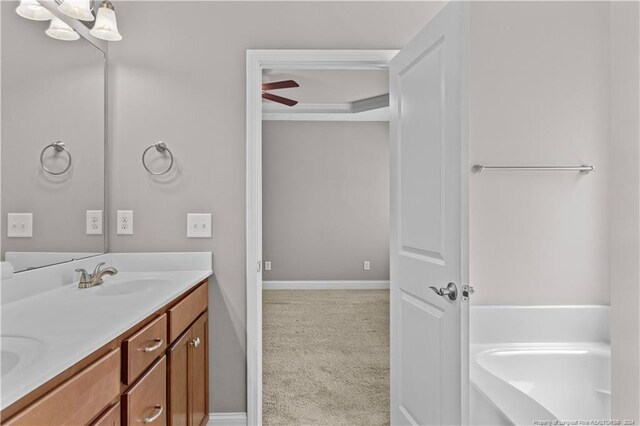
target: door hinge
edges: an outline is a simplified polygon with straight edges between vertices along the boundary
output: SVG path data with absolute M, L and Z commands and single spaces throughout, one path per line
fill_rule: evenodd
M 463 285 L 462 290 L 462 301 L 468 301 L 471 294 L 472 294 L 476 291 L 475 290 L 473 286 L 466 285 Z

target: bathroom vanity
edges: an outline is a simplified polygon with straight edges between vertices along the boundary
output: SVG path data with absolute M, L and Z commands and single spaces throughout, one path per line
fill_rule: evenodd
M 45 1 L 50 13 L 70 26 L 68 32 L 78 31 L 76 43 L 64 42 L 47 37 L 40 24 L 15 13 L 18 1 L 2 2 L 2 102 L 13 107 L 2 109 L 2 210 L 0 215 L 1 329 L 0 423 L 10 425 L 82 425 L 153 424 L 199 425 L 208 422 L 208 280 L 212 273 L 212 253 L 107 253 L 110 209 L 107 203 L 106 160 L 108 111 L 106 107 L 107 43 L 90 35 L 85 25 L 60 13 L 57 2 Z M 101 262 L 113 268 L 100 286 L 76 269 L 92 270 Z M 31 9 L 43 6 L 31 1 Z
M 161 254 L 109 254 L 18 274 L 3 285 L 9 299 L 2 304 L 2 425 L 78 424 L 111 425 L 144 423 L 149 424 L 202 425 L 208 422 L 208 278 L 210 274 L 211 253 L 165 253 Z M 105 278 L 103 284 L 87 289 L 78 289 L 76 268 L 95 265 L 100 260 L 119 269 L 118 275 Z M 18 288 L 32 287 L 33 294 L 18 293 Z M 17 279 L 25 282 L 12 283 Z

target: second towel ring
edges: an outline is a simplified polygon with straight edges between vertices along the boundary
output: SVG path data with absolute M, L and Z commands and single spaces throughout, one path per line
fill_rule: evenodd
M 52 175 L 61 175 L 68 171 L 72 164 L 72 157 L 69 151 L 65 146 L 64 142 L 60 141 L 56 141 L 44 147 L 40 155 L 40 163 L 43 170 L 48 173 Z M 68 157 L 68 163 L 66 167 L 62 171 L 56 172 L 46 167 L 44 163 L 44 155 L 48 148 L 54 148 L 55 151 L 59 153 L 65 151 Z
M 156 176 L 163 175 L 169 172 L 173 166 L 174 162 L 174 157 L 170 149 L 167 147 L 165 143 L 160 141 L 152 145 L 145 149 L 142 155 L 142 163 L 147 172 L 151 174 Z M 170 157 L 170 162 L 169 167 L 165 170 L 161 172 L 154 172 L 150 170 L 145 161 L 146 152 L 155 147 L 158 152 L 162 153 L 167 152 Z

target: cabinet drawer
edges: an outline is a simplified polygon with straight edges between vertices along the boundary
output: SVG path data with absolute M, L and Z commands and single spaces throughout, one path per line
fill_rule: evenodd
M 70 425 L 87 424 L 120 394 L 120 348 L 112 351 L 80 372 L 11 419 L 5 424 L 12 425 Z
M 123 344 L 123 351 L 125 356 L 123 368 L 123 382 L 126 384 L 132 384 L 138 376 L 156 359 L 165 352 L 167 345 L 167 316 L 164 314 L 158 318 L 132 336 L 125 340 Z
M 122 399 L 126 416 L 125 424 L 140 424 L 167 425 L 166 416 L 167 409 L 166 398 L 166 358 L 164 355 L 132 388 L 125 393 Z
M 207 309 L 208 303 L 208 284 L 206 281 L 185 298 L 173 307 L 169 309 L 168 313 L 169 317 L 169 334 L 170 342 L 172 342 L 182 334 L 188 327 L 203 311 Z
M 120 405 L 121 404 L 117 403 L 109 409 L 96 420 L 91 426 L 121 426 L 121 416 Z

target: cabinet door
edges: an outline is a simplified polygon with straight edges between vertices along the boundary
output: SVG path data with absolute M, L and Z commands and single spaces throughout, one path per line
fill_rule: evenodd
M 190 425 L 195 426 L 206 424 L 208 419 L 208 396 L 207 392 L 208 386 L 208 365 L 207 360 L 208 356 L 207 333 L 207 311 L 198 318 L 191 328 L 191 339 L 189 345 L 189 383 L 191 392 L 190 399 L 190 406 L 191 420 Z
M 188 330 L 172 345 L 168 352 L 168 374 L 169 424 L 173 426 L 187 426 L 189 409 L 188 380 L 189 361 L 188 350 L 191 339 L 191 330 Z

